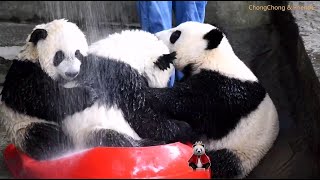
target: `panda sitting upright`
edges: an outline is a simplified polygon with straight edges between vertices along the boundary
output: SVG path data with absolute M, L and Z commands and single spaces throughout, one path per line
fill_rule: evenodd
M 69 115 L 79 112 L 92 105 L 96 97 L 93 90 L 88 87 L 77 87 L 68 89 L 61 86 L 60 82 L 70 81 L 78 75 L 81 63 L 79 59 L 79 54 L 87 54 L 88 46 L 84 33 L 74 24 L 63 19 L 59 19 L 45 24 L 37 25 L 32 32 L 27 38 L 26 44 L 18 55 L 18 59 L 14 60 L 6 76 L 5 81 L 3 86 L 0 111 L 3 116 L 1 121 L 10 136 L 13 143 L 21 150 L 36 159 L 46 159 L 67 151 L 73 146 L 70 140 L 64 132 L 61 126 L 63 119 Z
M 203 140 L 199 135 L 198 140 L 202 140 L 206 146 L 207 150 L 207 154 L 211 160 L 211 165 L 212 177 L 225 178 L 242 178 L 249 174 L 269 150 L 277 137 L 279 129 L 278 115 L 274 105 L 271 99 L 266 91 L 252 72 L 235 54 L 225 35 L 217 28 L 211 25 L 195 22 L 185 22 L 174 28 L 157 33 L 156 36 L 168 46 L 171 52 L 176 52 L 176 59 L 173 61 L 176 68 L 184 73 L 184 78 L 181 82 L 177 82 L 173 88 L 151 89 L 148 94 L 146 103 L 149 101 L 154 110 L 169 115 L 173 118 L 188 122 L 194 130 L 204 135 Z

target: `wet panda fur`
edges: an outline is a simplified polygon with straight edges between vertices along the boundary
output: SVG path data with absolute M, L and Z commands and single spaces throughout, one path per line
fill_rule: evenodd
M 145 96 L 146 90 L 152 87 L 162 88 L 166 86 L 173 69 L 173 64 L 165 62 L 171 62 L 175 57 L 175 53 L 170 54 L 168 48 L 152 34 L 141 30 L 124 30 L 119 33 L 111 34 L 106 38 L 92 44 L 89 48 L 88 56 L 83 57 L 79 76 L 73 81 L 68 83 L 77 86 L 89 86 L 95 90 L 99 98 L 92 107 L 88 108 L 83 112 L 77 113 L 69 117 L 64 121 L 65 127 L 71 126 L 75 131 L 83 132 L 89 127 L 83 125 L 90 123 L 90 128 L 96 127 L 98 133 L 87 133 L 74 136 L 76 133 L 71 133 L 75 141 L 82 141 L 81 138 L 90 138 L 86 141 L 92 146 L 123 146 L 127 147 L 138 146 L 146 146 L 162 144 L 175 141 L 185 137 L 190 130 L 188 123 L 176 121 L 153 111 L 145 102 Z M 75 119 L 78 123 L 74 122 Z
M 148 86 L 157 87 L 164 87 L 168 80 L 172 69 L 172 64 L 161 69 L 152 62 L 174 58 L 170 55 L 163 55 L 169 51 L 166 46 L 162 44 L 162 50 L 156 37 L 148 35 L 137 32 L 127 37 L 135 37 L 146 38 L 152 41 L 144 40 L 143 46 L 136 46 L 134 41 L 117 41 L 124 51 L 121 52 L 126 55 L 131 54 L 130 58 L 123 55 L 117 57 L 116 48 L 111 51 L 108 57 L 114 56 L 113 61 L 107 58 L 97 61 L 94 55 L 87 56 L 88 46 L 84 35 L 76 25 L 65 20 L 55 20 L 49 23 L 36 26 L 27 39 L 27 43 L 19 55 L 19 59 L 14 61 L 6 77 L 2 94 L 1 112 L 5 115 L 1 120 L 16 146 L 24 152 L 36 159 L 40 160 L 53 158 L 75 150 L 96 146 L 142 146 L 160 142 L 149 141 L 144 138 L 151 137 L 156 140 L 176 139 L 176 133 L 185 134 L 186 124 L 170 121 L 158 123 L 163 126 L 163 131 L 150 119 L 158 117 L 147 109 L 141 116 L 145 117 L 138 122 L 133 120 L 136 116 L 131 114 L 138 112 L 143 104 L 143 96 L 140 97 L 140 90 Z M 86 82 L 88 86 L 73 86 L 72 82 L 77 77 L 90 80 Z M 121 87 L 121 91 L 116 91 L 118 82 L 125 82 Z M 132 110 L 130 113 L 119 110 L 118 106 Z M 152 54 L 143 53 L 147 46 Z M 150 48 L 152 43 L 156 44 L 158 49 Z M 137 98 L 132 102 L 127 98 L 132 96 Z M 104 89 L 97 90 L 102 87 L 109 87 L 112 91 Z M 107 101 L 98 101 L 98 95 Z M 138 131 L 139 135 L 131 128 L 131 124 Z M 135 91 L 131 92 L 129 87 L 136 87 Z M 115 71 L 117 66 L 122 71 Z M 99 50 L 101 46 L 92 49 Z M 125 43 L 130 46 L 124 48 Z M 126 119 L 130 120 L 130 126 Z M 145 131 L 150 127 L 151 131 Z M 125 33 L 120 37 L 125 37 Z M 114 81 L 116 75 L 118 79 Z M 87 61 L 83 59 L 92 59 Z M 129 63 L 121 63 L 125 61 Z
M 83 110 L 92 105 L 96 97 L 93 90 L 87 87 L 77 87 L 68 89 L 61 86 L 60 82 L 72 80 L 79 72 L 81 63 L 78 58 L 80 53 L 86 55 L 88 49 L 88 45 L 85 36 L 76 24 L 63 19 L 58 19 L 45 24 L 41 24 L 36 26 L 27 38 L 26 43 L 18 55 L 18 59 L 14 60 L 5 78 L 2 93 L 0 109 L 1 115 L 1 123 L 5 128 L 12 142 L 21 150 L 33 158 L 40 160 L 50 158 L 57 156 L 66 152 L 73 147 L 71 140 L 64 132 L 62 126 L 63 119 L 67 116 Z
M 185 22 L 174 28 L 156 33 L 156 36 L 166 44 L 171 52 L 176 52 L 176 59 L 173 61 L 175 68 L 184 72 L 184 79 L 180 82 L 175 83 L 174 88 L 155 88 L 149 91 L 147 97 L 147 101 L 158 103 L 151 103 L 155 111 L 169 115 L 173 118 L 184 121 L 190 124 L 192 128 L 200 134 L 196 139 L 202 141 L 206 146 L 207 155 L 211 158 L 211 174 L 213 178 L 243 178 L 251 172 L 272 146 L 278 134 L 279 128 L 278 116 L 274 104 L 265 89 L 252 72 L 235 54 L 224 33 L 217 28 L 209 24 L 194 22 Z

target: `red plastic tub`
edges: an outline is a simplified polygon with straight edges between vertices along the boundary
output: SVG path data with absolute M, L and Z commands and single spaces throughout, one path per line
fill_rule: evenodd
M 14 178 L 203 178 L 210 178 L 210 170 L 199 170 L 193 171 L 191 167 L 188 166 L 188 161 L 193 152 L 190 146 L 180 143 L 174 143 L 165 145 L 146 147 L 125 148 L 121 147 L 98 147 L 67 156 L 59 158 L 53 160 L 39 161 L 33 159 L 21 152 L 12 144 L 8 145 L 4 152 L 4 158 L 7 166 Z

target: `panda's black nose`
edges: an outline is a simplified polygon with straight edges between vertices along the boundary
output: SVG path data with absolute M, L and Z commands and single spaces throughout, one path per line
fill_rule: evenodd
M 78 74 L 80 72 L 66 72 L 65 75 L 70 78 L 75 78 Z

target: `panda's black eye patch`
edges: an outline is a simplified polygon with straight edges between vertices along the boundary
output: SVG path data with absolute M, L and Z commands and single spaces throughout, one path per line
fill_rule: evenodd
M 204 39 L 208 41 L 208 44 L 206 50 L 211 50 L 218 47 L 218 46 L 221 42 L 223 38 L 224 37 L 222 32 L 218 29 L 212 29 L 212 30 L 203 36 L 203 40 Z
M 178 40 L 181 34 L 181 31 L 177 30 L 171 34 L 170 38 L 170 42 L 173 44 Z
M 54 57 L 54 61 L 53 62 L 54 66 L 57 66 L 64 60 L 65 56 L 63 52 L 61 51 L 57 51 Z
M 84 59 L 83 58 L 83 56 L 79 50 L 76 50 L 75 55 L 75 57 L 79 59 L 80 60 Z

